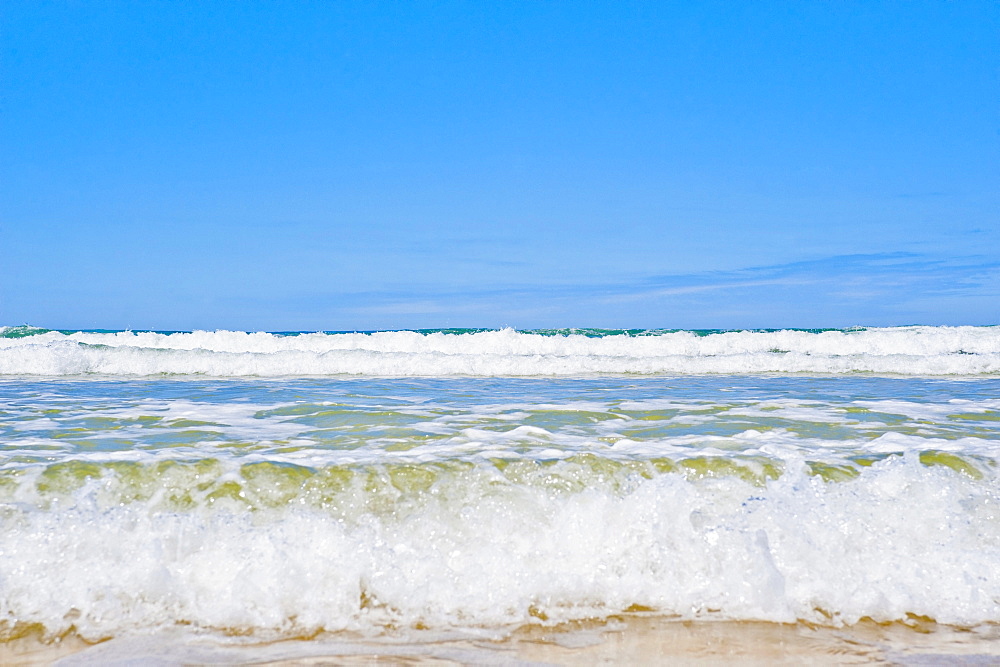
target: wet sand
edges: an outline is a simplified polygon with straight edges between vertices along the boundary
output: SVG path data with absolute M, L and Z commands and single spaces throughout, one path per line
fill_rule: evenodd
M 963 629 L 916 620 L 912 624 L 863 622 L 846 628 L 756 622 L 684 621 L 653 616 L 627 616 L 599 622 L 567 624 L 555 627 L 527 626 L 500 638 L 443 636 L 420 632 L 414 635 L 371 638 L 335 633 L 308 640 L 291 640 L 260 644 L 238 638 L 226 643 L 177 631 L 90 644 L 72 636 L 49 644 L 32 635 L 0 644 L 0 663 L 7 665 L 92 665 L 119 662 L 170 664 L 349 665 L 553 664 L 564 665 L 617 664 L 652 664 L 665 661 L 675 664 L 710 664 L 724 661 L 750 665 L 797 664 L 1000 664 L 1000 625 Z

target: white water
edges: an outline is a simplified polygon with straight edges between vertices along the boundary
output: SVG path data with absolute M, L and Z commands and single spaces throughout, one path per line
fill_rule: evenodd
M 233 631 L 258 641 L 345 629 L 377 634 L 426 626 L 436 632 L 504 633 L 521 624 L 610 616 L 631 609 L 683 617 L 851 624 L 866 616 L 883 622 L 919 616 L 961 626 L 1000 623 L 1000 378 L 753 375 L 545 378 L 424 378 L 316 377 L 286 379 L 73 377 L 0 378 L 0 640 L 39 625 L 51 637 L 67 631 L 93 640 L 186 628 L 196 635 L 220 638 Z M 148 349 L 123 347 L 119 352 L 149 355 Z
M 748 373 L 865 373 L 934 376 L 1000 374 L 1000 327 L 903 327 L 813 333 L 793 330 L 770 332 L 724 332 L 701 336 L 686 331 L 637 336 L 543 335 L 506 330 L 459 334 L 403 331 L 366 334 L 321 334 L 281 335 L 224 331 L 163 334 L 146 332 L 90 333 L 46 333 L 17 338 L 0 338 L 0 375 L 85 375 L 146 376 L 164 374 L 196 374 L 219 377 L 248 376 L 366 375 L 381 376 L 552 376 L 603 373 L 663 374 Z
M 343 490 L 339 507 L 354 506 L 355 512 L 290 504 L 252 513 L 228 505 L 196 507 L 187 511 L 154 511 L 148 502 L 102 503 L 99 478 L 76 491 L 72 503 L 44 509 L 32 502 L 4 505 L 0 543 L 0 618 L 43 625 L 51 634 L 73 629 L 88 640 L 189 622 L 197 627 L 293 636 L 318 630 L 382 628 L 386 626 L 473 627 L 603 616 L 637 605 L 681 617 L 852 623 L 865 616 L 884 622 L 915 614 L 964 625 L 1000 621 L 1000 502 L 996 480 L 976 481 L 946 468 L 921 466 L 914 455 L 877 462 L 854 481 L 830 483 L 794 470 L 760 488 L 735 478 L 689 479 L 674 474 L 632 479 L 624 486 L 593 484 L 575 491 L 538 484 L 518 484 L 484 468 L 442 474 L 429 490 L 375 499 L 361 484 Z

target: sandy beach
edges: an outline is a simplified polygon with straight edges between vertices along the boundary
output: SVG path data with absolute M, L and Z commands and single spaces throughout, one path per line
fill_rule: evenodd
M 691 621 L 640 615 L 552 627 L 526 626 L 503 637 L 440 637 L 422 633 L 368 638 L 339 633 L 306 640 L 291 640 L 260 644 L 237 638 L 228 644 L 173 632 L 110 640 L 93 645 L 71 636 L 48 644 L 31 635 L 0 645 L 0 662 L 6 665 L 83 665 L 120 663 L 167 664 L 350 665 L 554 664 L 559 665 L 610 664 L 714 664 L 725 661 L 751 665 L 796 664 L 996 664 L 1000 659 L 1000 627 L 994 625 L 975 628 L 956 628 L 914 619 L 913 624 L 864 622 L 845 628 L 755 622 Z

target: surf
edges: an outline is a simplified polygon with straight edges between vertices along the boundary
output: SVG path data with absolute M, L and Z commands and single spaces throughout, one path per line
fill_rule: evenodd
M 866 374 L 916 376 L 987 376 L 1000 374 L 1000 327 L 912 327 L 830 330 L 774 330 L 758 331 L 596 330 L 518 331 L 514 330 L 337 332 L 331 333 L 277 333 L 226 331 L 163 332 L 56 331 L 12 326 L 0 331 L 0 376 L 63 376 L 86 375 L 127 376 L 187 375 L 220 377 L 370 376 L 391 377 L 486 376 L 558 377 L 609 374 L 659 375 L 740 374 Z

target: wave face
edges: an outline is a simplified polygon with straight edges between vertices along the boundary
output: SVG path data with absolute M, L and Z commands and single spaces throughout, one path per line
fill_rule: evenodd
M 795 373 L 826 374 L 861 373 L 926 376 L 979 376 L 1000 374 L 1000 327 L 914 327 L 837 330 L 719 331 L 553 330 L 537 331 L 491 330 L 392 331 L 367 333 L 312 333 L 282 334 L 223 331 L 172 332 L 118 332 L 52 331 L 27 327 L 0 328 L 0 376 L 60 376 L 93 375 L 122 376 L 199 375 L 216 377 L 361 376 L 575 376 L 595 374 L 744 374 Z

